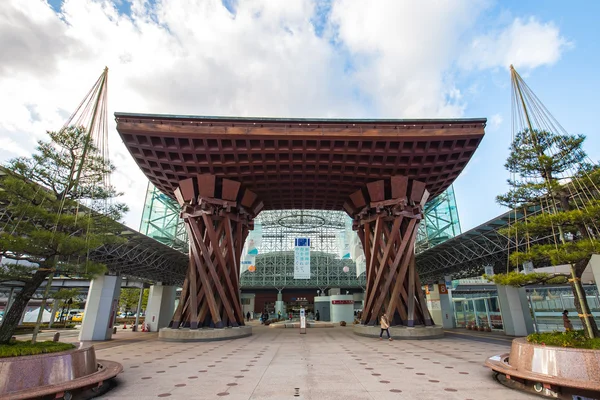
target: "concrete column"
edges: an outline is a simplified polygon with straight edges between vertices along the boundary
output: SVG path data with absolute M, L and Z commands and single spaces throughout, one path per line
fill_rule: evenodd
M 59 304 L 60 301 L 56 299 L 53 299 L 53 304 L 50 319 L 48 327 L 51 328 L 52 328 L 52 326 L 55 321 L 56 313 L 58 312 Z
M 433 320 L 435 324 L 440 325 L 440 324 L 446 329 L 456 328 L 456 325 L 454 311 L 454 306 L 450 292 L 446 287 L 446 293 L 440 293 L 440 284 L 434 284 L 432 292 L 431 290 L 427 296 L 427 304 Z
M 517 288 L 510 286 L 497 285 L 498 297 L 505 335 L 514 336 L 525 336 L 534 332 L 533 323 L 526 294 L 526 288 Z
M 255 307 L 255 294 L 253 293 L 243 293 L 241 294 L 242 304 L 242 311 L 245 319 L 247 314 L 249 311 L 251 315 L 251 319 L 254 319 Z M 248 304 L 244 304 L 244 301 L 247 301 Z
M 5 315 L 7 314 L 12 304 L 14 293 L 14 287 L 11 287 L 7 301 L 5 309 Z
M 285 304 L 282 298 L 282 291 L 278 291 L 276 303 L 275 301 L 275 313 L 277 316 L 279 312 L 281 313 L 281 317 L 285 319 L 287 317 L 285 311 Z
M 114 323 L 118 309 L 118 303 L 120 295 L 122 277 L 118 276 L 110 276 L 106 275 L 95 278 L 91 281 L 88 293 L 82 326 L 79 338 L 80 341 L 105 340 L 111 340 Z
M 354 319 L 354 300 L 353 295 L 330 295 L 330 322 L 339 322 L 344 321 L 348 324 L 352 323 Z
M 315 296 L 314 300 L 315 320 L 316 318 L 316 312 L 319 312 L 319 321 L 330 321 L 330 296 Z
M 160 329 L 168 326 L 173 316 L 175 303 L 176 291 L 176 287 L 174 286 L 153 285 L 150 288 L 147 308 L 146 313 L 145 321 L 151 331 L 156 332 Z
M 591 271 L 597 288 L 600 290 L 600 255 L 596 254 L 592 255 L 592 256 L 588 265 L 588 267 L 591 267 Z

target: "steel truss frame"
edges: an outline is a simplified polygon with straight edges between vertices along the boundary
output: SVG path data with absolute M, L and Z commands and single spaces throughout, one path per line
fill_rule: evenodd
M 269 210 L 261 213 L 255 220 L 255 226 L 260 225 L 262 231 L 261 242 L 258 248 L 259 254 L 256 258 L 256 270 L 243 272 L 240 279 L 241 286 L 245 289 L 276 288 L 318 288 L 323 290 L 329 288 L 364 288 L 366 281 L 364 273 L 357 277 L 356 266 L 352 260 L 339 258 L 340 249 L 338 239 L 340 235 L 344 235 L 350 221 L 347 215 L 342 211 L 310 210 Z M 311 238 L 311 279 L 294 279 L 294 239 L 300 237 Z M 343 271 L 344 267 L 348 267 L 348 272 Z
M 434 247 L 416 256 L 417 268 L 424 284 L 442 282 L 445 276 L 450 276 L 454 279 L 459 279 L 482 275 L 486 266 L 493 266 L 495 273 L 506 272 L 509 268 L 508 257 L 511 252 L 518 250 L 523 251 L 529 245 L 535 243 L 554 242 L 554 235 L 534 237 L 522 235 L 516 238 L 503 235 L 499 231 L 518 221 L 541 212 L 541 206 L 531 206 L 524 210 L 511 210 L 492 220 L 458 236 Z
M 278 289 L 289 288 L 318 288 L 322 290 L 329 288 L 336 288 L 349 289 L 364 288 L 366 284 L 366 277 L 364 273 L 356 278 L 356 265 L 352 260 L 335 258 L 335 254 L 316 251 L 311 251 L 311 279 L 294 279 L 294 251 L 276 251 L 258 255 L 256 259 L 256 272 L 245 271 L 241 274 L 240 285 L 245 289 L 251 289 L 274 288 Z M 344 267 L 348 267 L 348 272 L 343 271 Z
M 461 230 L 455 196 L 452 184 L 448 189 L 438 196 L 427 203 L 424 207 L 424 217 L 419 226 L 415 251 L 418 254 L 423 252 L 460 234 Z
M 140 225 L 140 232 L 168 246 L 176 249 L 187 254 L 188 248 L 188 236 L 183 221 L 180 217 L 180 207 L 176 202 L 161 192 L 149 182 L 148 183 L 142 218 Z

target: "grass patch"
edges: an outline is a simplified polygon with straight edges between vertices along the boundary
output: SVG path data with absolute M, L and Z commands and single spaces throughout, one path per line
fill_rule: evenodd
M 55 342 L 51 341 L 37 342 L 33 344 L 29 341 L 12 341 L 8 344 L 0 344 L 0 358 L 23 356 L 59 352 L 69 350 L 76 348 L 76 346 L 69 343 Z
M 589 339 L 585 337 L 583 330 L 576 330 L 578 331 L 562 332 L 554 331 L 556 332 L 536 333 L 527 336 L 527 341 L 531 343 L 549 346 L 588 349 L 593 349 L 600 350 L 600 338 Z

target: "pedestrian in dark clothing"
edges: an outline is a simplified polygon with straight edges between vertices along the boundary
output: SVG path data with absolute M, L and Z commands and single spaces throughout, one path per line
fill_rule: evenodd
M 315 316 L 316 321 L 320 321 L 320 314 L 318 310 L 317 309 Z
M 566 332 L 568 332 L 573 330 L 573 326 L 569 318 L 568 317 L 568 310 L 564 310 L 562 314 L 563 322 L 564 327 Z
M 246 315 L 247 321 L 249 322 L 250 321 L 250 317 L 251 315 L 249 311 L 248 311 Z

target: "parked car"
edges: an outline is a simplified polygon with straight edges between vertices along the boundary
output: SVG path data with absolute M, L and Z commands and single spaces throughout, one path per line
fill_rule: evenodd
M 74 322 L 82 322 L 84 315 L 84 313 L 78 313 L 73 316 L 72 315 L 71 321 Z

